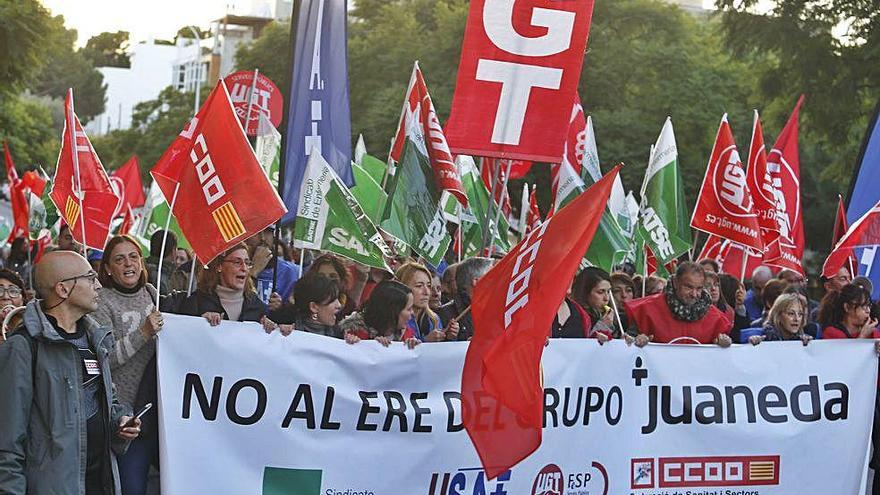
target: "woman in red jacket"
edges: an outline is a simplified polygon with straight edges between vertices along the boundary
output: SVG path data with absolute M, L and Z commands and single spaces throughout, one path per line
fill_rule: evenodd
M 880 332 L 877 328 L 878 321 L 871 317 L 871 304 L 870 293 L 863 287 L 851 284 L 847 284 L 838 291 L 831 291 L 825 295 L 820 304 L 818 319 L 823 328 L 823 339 L 836 339 L 857 338 L 876 339 L 880 338 Z

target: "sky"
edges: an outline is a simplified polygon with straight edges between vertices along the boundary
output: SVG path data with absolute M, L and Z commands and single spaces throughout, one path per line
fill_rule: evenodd
M 188 25 L 195 25 L 206 28 L 210 27 L 210 23 L 227 13 L 244 15 L 252 13 L 253 9 L 270 2 L 262 0 L 114 0 L 40 0 L 55 15 L 64 15 L 66 27 L 77 29 L 78 33 L 77 46 L 84 46 L 89 38 L 102 32 L 130 31 L 130 39 L 134 42 L 146 40 L 151 38 L 172 39 L 179 28 Z
M 66 27 L 78 29 L 77 46 L 84 46 L 89 38 L 102 32 L 129 31 L 132 43 L 152 38 L 172 39 L 179 28 L 188 25 L 195 25 L 205 28 L 210 27 L 210 23 L 226 13 L 244 15 L 255 13 L 269 5 L 274 5 L 274 1 L 263 0 L 55 0 L 42 0 L 43 4 L 55 15 L 64 15 Z M 703 0 L 704 7 L 708 8 L 712 6 L 714 0 Z

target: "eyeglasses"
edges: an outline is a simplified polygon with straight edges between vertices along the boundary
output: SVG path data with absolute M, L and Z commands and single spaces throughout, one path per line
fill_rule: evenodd
M 249 260 L 235 259 L 227 260 L 223 259 L 221 263 L 229 263 L 233 265 L 238 268 L 245 266 L 248 268 L 253 268 L 253 262 Z
M 60 283 L 71 281 L 75 281 L 83 278 L 89 281 L 94 285 L 98 279 L 98 275 L 95 271 L 91 270 L 88 273 L 67 278 L 57 281 Z
M 139 262 L 141 258 L 140 254 L 136 252 L 131 252 L 128 256 L 122 255 L 114 256 L 111 261 L 115 265 L 120 266 L 125 263 L 126 259 L 130 261 L 135 264 Z
M 791 318 L 795 318 L 796 317 L 800 319 L 804 318 L 805 314 L 802 312 L 789 311 L 785 312 L 785 315 Z
M 15 286 L 10 286 L 8 287 L 4 286 L 0 286 L 0 297 L 4 297 L 8 295 L 11 298 L 15 297 L 19 297 L 22 295 L 22 291 L 19 287 Z

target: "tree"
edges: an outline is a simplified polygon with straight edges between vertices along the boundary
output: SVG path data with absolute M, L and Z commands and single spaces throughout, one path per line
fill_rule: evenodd
M 109 170 L 121 166 L 134 154 L 138 155 L 144 173 L 151 168 L 192 117 L 192 102 L 195 94 L 180 92 L 171 85 L 162 91 L 156 99 L 137 104 L 133 111 L 131 129 L 115 130 L 105 135 L 93 138 L 92 142 L 105 167 Z M 205 100 L 212 88 L 206 86 L 202 89 L 201 102 Z
M 131 65 L 128 53 L 129 47 L 129 32 L 125 31 L 118 31 L 114 33 L 104 32 L 99 34 L 89 39 L 86 45 L 82 50 L 83 55 L 96 67 L 111 67 L 130 68 Z
M 271 22 L 263 31 L 262 35 L 250 45 L 241 44 L 236 53 L 236 69 L 241 70 L 250 70 L 259 69 L 261 73 L 273 81 L 280 89 L 286 101 L 290 89 L 284 86 L 289 77 L 288 73 L 289 69 L 289 23 Z
M 46 48 L 43 39 L 43 33 L 49 29 L 51 18 L 48 11 L 37 0 L 0 0 L 0 97 L 18 92 L 37 75 L 43 65 Z
M 77 115 L 84 124 L 104 111 L 105 103 L 106 86 L 103 82 L 103 75 L 97 71 L 91 61 L 84 55 L 82 50 L 74 51 L 74 45 L 77 35 L 76 30 L 69 30 L 64 27 L 64 20 L 62 16 L 57 16 L 51 19 L 51 27 L 44 35 L 44 42 L 48 48 L 44 67 L 30 88 L 33 93 L 39 96 L 47 96 L 63 100 L 69 88 L 73 88 Z
M 32 97 L 16 97 L 0 98 L 0 140 L 8 141 L 13 159 L 20 171 L 30 168 L 34 165 L 40 165 L 48 169 L 54 168 L 55 162 L 57 158 L 60 141 L 60 133 L 55 132 L 53 124 L 53 117 L 48 103 Z
M 173 45 L 175 44 L 179 38 L 189 39 L 193 39 L 192 29 L 197 33 L 199 39 L 207 39 L 211 34 L 210 30 L 204 32 L 200 27 L 195 25 L 181 27 L 178 31 L 175 36 Z

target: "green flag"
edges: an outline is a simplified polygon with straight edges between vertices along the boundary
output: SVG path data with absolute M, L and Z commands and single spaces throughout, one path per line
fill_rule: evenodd
M 683 192 L 683 186 L 678 167 L 676 146 L 671 119 L 668 118 L 653 149 L 641 191 L 641 203 L 638 230 L 658 260 L 658 264 L 665 264 L 676 258 L 690 249 L 690 230 Z
M 463 256 L 468 257 L 482 255 L 483 243 L 483 232 L 488 228 L 493 243 L 500 252 L 508 252 L 511 247 L 508 237 L 509 227 L 507 219 L 503 214 L 497 215 L 497 205 L 493 206 L 493 210 L 490 215 L 489 206 L 490 193 L 482 179 L 473 158 L 469 156 L 459 155 L 457 161 L 464 191 L 467 195 L 469 207 L 461 210 L 461 224 Z M 498 225 L 494 224 L 498 217 Z
M 585 259 L 589 265 L 598 267 L 610 272 L 615 265 L 625 260 L 630 250 L 630 243 L 614 216 L 606 205 L 605 211 L 600 219 L 600 223 L 586 254 Z M 569 163 L 564 160 L 559 166 L 558 187 L 554 211 L 558 211 L 567 204 L 587 189 L 585 184 L 581 177 L 577 175 Z
M 29 193 L 29 236 L 31 240 L 37 240 L 45 236 L 57 237 L 60 216 L 54 203 L 50 197 L 52 186 L 51 180 L 46 175 L 44 171 L 40 168 L 39 172 L 47 182 L 43 190 L 42 196 L 39 197 L 32 193 Z
M 387 167 L 386 163 L 366 153 L 358 164 L 366 171 L 375 182 L 381 185 L 386 173 Z
M 277 189 L 279 184 L 281 135 L 271 123 L 267 116 L 263 112 L 259 112 L 259 121 L 255 149 L 255 153 L 261 166 L 266 173 L 272 185 Z
M 332 252 L 365 265 L 390 271 L 385 262 L 384 255 L 390 252 L 378 231 L 355 198 L 320 154 L 312 153 L 306 166 L 296 216 L 294 232 L 294 246 L 302 248 Z
M 387 194 L 364 167 L 356 163 L 352 163 L 352 169 L 356 185 L 351 189 L 351 193 L 357 200 L 364 210 L 372 223 L 377 224 L 381 221 L 381 217 L 387 200 Z
M 389 199 L 386 204 L 381 225 L 382 229 L 406 243 L 415 252 L 432 265 L 437 266 L 447 251 L 451 240 L 446 228 L 444 215 L 440 200 L 441 194 L 437 189 L 418 119 L 418 108 L 413 115 L 414 125 L 409 125 L 401 158 L 393 177 L 389 177 L 388 191 Z
M 132 234 L 149 250 L 149 239 L 156 231 L 164 229 L 170 214 L 170 209 L 161 191 L 155 182 L 153 182 L 148 193 L 148 196 L 143 211 L 143 215 L 137 225 L 133 227 Z M 188 241 L 181 231 L 176 219 L 172 216 L 169 226 L 169 231 L 173 232 L 177 237 L 179 247 L 189 250 L 192 248 Z

